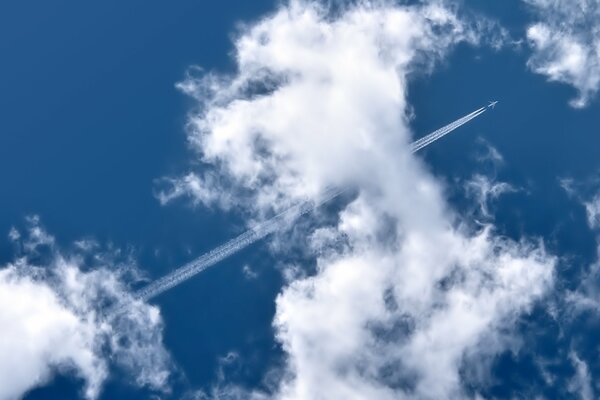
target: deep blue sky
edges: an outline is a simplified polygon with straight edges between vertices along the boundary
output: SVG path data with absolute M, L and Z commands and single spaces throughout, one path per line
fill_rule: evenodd
M 170 4 L 156 1 L 106 2 L 84 3 L 73 1 L 43 2 L 3 2 L 0 6 L 0 50 L 2 57 L 0 80 L 0 178 L 3 188 L 0 217 L 0 230 L 5 238 L 11 226 L 21 226 L 26 215 L 38 214 L 49 231 L 65 246 L 81 237 L 92 237 L 103 243 L 111 242 L 120 248 L 132 248 L 139 263 L 156 276 L 207 250 L 239 231 L 240 225 L 216 213 L 184 206 L 161 207 L 153 195 L 154 179 L 184 171 L 190 158 L 187 152 L 184 125 L 189 102 L 175 87 L 189 66 L 197 64 L 209 69 L 230 69 L 231 36 L 239 22 L 251 20 L 273 8 L 272 2 L 223 1 L 218 3 L 187 0 Z M 257 258 L 254 268 L 260 268 L 257 255 L 245 254 L 226 263 L 219 271 L 161 298 L 167 328 L 166 337 L 175 359 L 193 384 L 207 384 L 215 377 L 216 358 L 235 348 L 241 351 L 271 344 L 270 323 L 274 309 L 273 298 L 277 289 L 267 278 L 249 285 L 242 277 L 240 265 L 243 255 L 245 264 Z M 30 398 L 49 398 L 51 393 L 60 393 L 62 398 L 74 397 L 79 389 L 76 385 L 58 381 L 55 385 L 38 391 Z M 8 239 L 0 242 L 0 259 L 3 263 L 13 258 Z M 181 318 L 180 304 L 189 300 L 196 319 Z M 236 291 L 236 298 L 219 295 L 223 288 Z M 103 398 L 114 398 L 113 388 L 109 387 Z M 265 362 L 263 354 L 256 357 L 258 365 Z M 117 385 L 116 392 L 130 389 Z
M 176 202 L 162 207 L 152 194 L 156 178 L 185 172 L 191 155 L 186 146 L 184 123 L 191 102 L 174 87 L 191 64 L 222 71 L 231 69 L 231 36 L 239 22 L 249 22 L 274 9 L 273 1 L 116 1 L 89 2 L 71 1 L 38 2 L 13 0 L 0 3 L 0 181 L 3 188 L 0 203 L 0 232 L 5 238 L 11 226 L 19 226 L 26 215 L 37 214 L 62 246 L 86 236 L 132 251 L 141 266 L 156 277 L 221 242 L 241 230 L 240 221 L 229 215 Z M 506 161 L 497 176 L 525 189 L 500 201 L 496 223 L 514 238 L 523 233 L 546 237 L 552 250 L 577 257 L 564 277 L 576 280 L 577 273 L 571 270 L 587 264 L 595 257 L 594 235 L 586 228 L 584 210 L 558 186 L 559 177 L 588 178 L 600 168 L 600 137 L 596 132 L 600 122 L 597 100 L 581 111 L 566 106 L 575 90 L 560 84 L 553 84 L 527 70 L 528 48 L 495 50 L 460 46 L 431 76 L 417 76 L 411 84 L 409 97 L 417 115 L 413 123 L 415 132 L 426 133 L 494 99 L 502 101 L 496 108 L 447 139 L 443 148 L 434 146 L 423 153 L 434 173 L 448 182 L 467 179 L 482 167 L 473 155 L 482 150 L 480 136 L 498 149 Z M 250 385 L 260 380 L 268 364 L 280 355 L 273 341 L 271 326 L 275 297 L 282 282 L 259 244 L 156 300 L 161 306 L 166 325 L 165 343 L 188 381 L 181 378 L 176 387 L 209 387 L 216 377 L 217 358 L 234 349 L 248 360 L 235 378 Z M 499 19 L 516 36 L 522 36 L 529 16 L 519 1 L 487 2 L 470 0 L 468 6 Z M 80 386 L 69 379 L 58 379 L 52 385 L 32 392 L 30 399 L 74 397 Z M 496 366 L 517 389 L 521 384 L 514 371 L 526 374 L 528 361 L 507 359 Z M 110 382 L 102 398 L 146 398 L 123 383 Z M 240 266 L 249 263 L 262 274 L 262 280 L 244 280 Z M 8 239 L 0 241 L 0 263 L 13 258 Z M 467 205 L 459 194 L 448 193 L 454 206 L 461 210 Z M 491 393 L 502 396 L 512 392 L 505 387 Z M 225 289 L 236 296 L 224 296 Z

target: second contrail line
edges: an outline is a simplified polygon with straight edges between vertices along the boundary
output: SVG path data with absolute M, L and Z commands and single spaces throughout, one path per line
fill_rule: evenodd
M 292 207 L 234 238 L 166 275 L 152 282 L 133 294 L 134 298 L 138 300 L 147 301 L 180 284 L 253 243 L 276 231 L 285 222 L 291 222 L 300 216 L 309 213 L 321 205 L 330 201 L 337 197 L 347 189 L 331 188 L 326 190 L 317 200 L 303 202 Z M 415 153 L 477 117 L 485 112 L 490 106 L 480 108 L 437 130 L 417 140 L 410 145 L 411 152 Z

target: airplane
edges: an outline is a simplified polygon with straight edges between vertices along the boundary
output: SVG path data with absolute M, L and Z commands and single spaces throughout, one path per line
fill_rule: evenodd
M 499 101 L 490 101 L 488 107 L 494 109 L 496 105 Z

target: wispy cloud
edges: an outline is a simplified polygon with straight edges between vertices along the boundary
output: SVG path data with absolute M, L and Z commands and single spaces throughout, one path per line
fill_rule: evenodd
M 600 191 L 597 190 L 600 183 L 600 179 L 596 176 L 595 178 L 582 181 L 576 181 L 572 178 L 562 178 L 558 181 L 562 188 L 566 191 L 568 195 L 576 199 L 584 206 L 586 213 L 588 225 L 591 229 L 600 229 Z
M 592 387 L 592 381 L 587 363 L 579 358 L 575 352 L 571 352 L 570 358 L 575 368 L 576 373 L 569 385 L 569 390 L 573 393 L 578 394 L 582 400 L 592 400 L 594 397 L 594 393 Z
M 28 218 L 28 227 L 24 233 L 11 229 L 11 240 L 19 242 L 21 251 L 15 261 L 0 268 L 0 323 L 2 327 L 2 339 L 0 345 L 0 399 L 21 398 L 28 390 L 45 383 L 58 373 L 73 373 L 86 383 L 82 394 L 89 399 L 97 398 L 112 367 L 117 368 L 135 384 L 161 390 L 166 389 L 169 372 L 169 357 L 162 345 L 162 324 L 158 309 L 141 303 L 133 303 L 128 314 L 112 317 L 102 315 L 106 305 L 127 300 L 130 296 L 123 278 L 133 268 L 125 264 L 114 266 L 103 264 L 111 256 L 98 254 L 101 265 L 87 269 L 83 260 L 93 248 L 82 242 L 76 245 L 82 252 L 66 253 L 58 248 L 54 239 L 40 224 L 38 217 Z
M 497 182 L 486 176 L 481 174 L 475 174 L 472 178 L 465 183 L 467 194 L 471 196 L 478 204 L 479 210 L 483 217 L 489 218 L 491 216 L 490 207 L 490 203 L 494 201 L 504 194 L 518 191 L 515 187 L 505 182 Z
M 590 227 L 596 229 L 600 228 L 600 194 L 598 194 L 588 201 L 584 203 L 588 219 L 588 223 Z
M 552 1 L 548 0 L 524 0 L 531 8 L 538 21 L 527 28 L 527 37 L 533 49 L 533 54 L 527 63 L 533 71 L 547 76 L 549 80 L 570 84 L 579 92 L 578 96 L 569 103 L 574 107 L 584 107 L 597 92 L 600 87 L 600 4 L 595 0 Z

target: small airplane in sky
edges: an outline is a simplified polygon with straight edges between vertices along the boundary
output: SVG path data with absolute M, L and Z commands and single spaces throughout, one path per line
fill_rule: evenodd
M 496 105 L 499 101 L 490 101 L 488 107 L 494 109 Z

